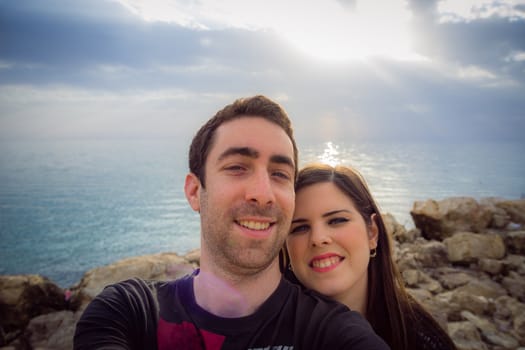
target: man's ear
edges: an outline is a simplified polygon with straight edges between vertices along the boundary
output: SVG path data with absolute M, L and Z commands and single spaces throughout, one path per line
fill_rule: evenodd
M 200 210 L 200 189 L 201 185 L 200 181 L 195 174 L 191 173 L 186 175 L 184 189 L 187 200 L 193 210 L 199 212 Z
M 371 215 L 371 224 L 369 227 L 368 233 L 369 239 L 369 249 L 373 249 L 377 248 L 379 236 L 379 230 L 376 221 L 376 213 L 375 213 Z

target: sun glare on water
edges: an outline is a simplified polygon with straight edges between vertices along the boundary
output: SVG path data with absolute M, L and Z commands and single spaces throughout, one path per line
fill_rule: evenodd
M 326 142 L 325 147 L 323 151 L 323 154 L 318 157 L 320 162 L 326 164 L 333 166 L 335 166 L 340 163 L 341 163 L 340 154 L 338 145 L 337 145 L 332 142 Z

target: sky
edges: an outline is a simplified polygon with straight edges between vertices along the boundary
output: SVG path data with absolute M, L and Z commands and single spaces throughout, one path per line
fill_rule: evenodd
M 222 107 L 240 97 L 263 94 L 281 103 L 292 120 L 299 143 L 332 141 L 337 142 L 413 141 L 446 142 L 523 141 L 525 126 L 525 0 L 484 1 L 480 0 L 300 0 L 46 0 L 0 0 L 0 141 L 39 139 L 170 138 L 189 140 L 200 125 Z

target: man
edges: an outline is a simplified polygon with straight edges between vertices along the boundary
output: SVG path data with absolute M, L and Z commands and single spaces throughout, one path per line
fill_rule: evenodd
M 222 109 L 199 130 L 191 144 L 189 158 L 190 172 L 186 178 L 184 190 L 189 204 L 201 216 L 201 252 L 200 269 L 190 276 L 169 282 L 148 282 L 137 279 L 130 280 L 107 287 L 88 307 L 78 323 L 74 341 L 75 349 L 284 349 L 388 349 L 385 344 L 359 315 L 343 306 L 324 299 L 314 293 L 302 291 L 282 278 L 278 263 L 278 254 L 289 231 L 294 205 L 294 186 L 298 156 L 291 126 L 285 111 L 277 104 L 262 95 L 238 100 Z

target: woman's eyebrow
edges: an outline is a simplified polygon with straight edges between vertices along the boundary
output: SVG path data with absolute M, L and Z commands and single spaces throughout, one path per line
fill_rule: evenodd
M 342 209 L 340 210 L 336 210 L 328 212 L 323 214 L 322 217 L 326 217 L 343 212 L 351 214 L 350 213 L 352 212 L 346 209 Z

